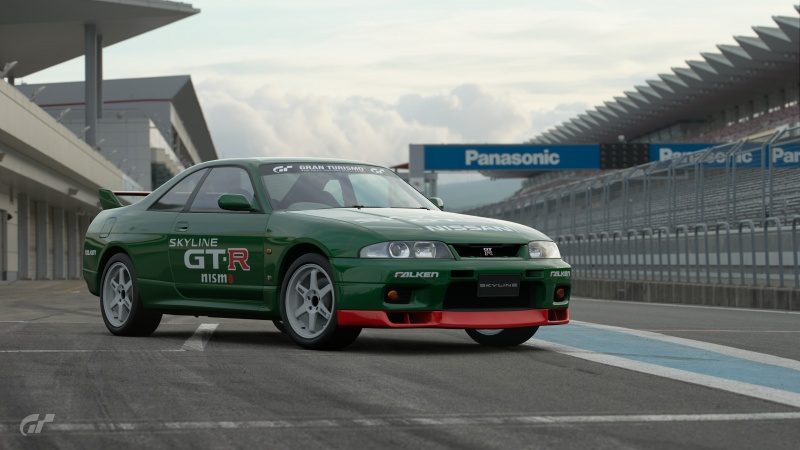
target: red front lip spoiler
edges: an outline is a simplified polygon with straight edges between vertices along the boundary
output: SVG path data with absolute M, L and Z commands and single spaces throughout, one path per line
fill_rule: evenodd
M 540 309 L 505 311 L 414 311 L 392 312 L 372 310 L 341 310 L 337 312 L 337 319 L 338 325 L 343 326 L 369 328 L 453 328 L 458 329 L 481 328 L 495 329 L 502 328 L 510 328 L 565 324 L 569 322 L 569 311 L 565 308 L 560 309 Z

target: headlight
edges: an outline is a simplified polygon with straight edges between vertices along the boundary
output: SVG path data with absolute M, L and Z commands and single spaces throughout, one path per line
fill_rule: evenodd
M 550 241 L 533 241 L 528 244 L 529 255 L 531 259 L 560 259 L 561 257 L 560 251 L 555 243 Z
M 426 259 L 452 259 L 453 257 L 448 247 L 443 242 L 423 241 L 389 241 L 375 244 L 362 248 L 359 254 L 361 258 L 382 258 L 405 259 L 411 258 Z

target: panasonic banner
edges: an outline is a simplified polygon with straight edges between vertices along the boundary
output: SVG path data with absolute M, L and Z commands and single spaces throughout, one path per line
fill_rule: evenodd
M 599 145 L 479 145 L 443 144 L 445 145 L 426 145 L 424 158 L 425 170 L 449 171 L 454 170 L 553 170 L 576 169 L 595 169 L 600 167 Z

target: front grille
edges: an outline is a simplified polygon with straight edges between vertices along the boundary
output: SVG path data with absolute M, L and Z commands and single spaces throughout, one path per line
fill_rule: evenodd
M 454 244 L 453 246 L 460 257 L 479 257 L 483 258 L 498 257 L 517 257 L 519 254 L 520 248 L 523 244 Z
M 443 310 L 478 310 L 527 309 L 534 308 L 538 299 L 544 296 L 544 287 L 540 282 L 521 281 L 519 295 L 515 297 L 477 297 L 478 285 L 476 281 L 451 283 L 446 292 L 443 306 Z

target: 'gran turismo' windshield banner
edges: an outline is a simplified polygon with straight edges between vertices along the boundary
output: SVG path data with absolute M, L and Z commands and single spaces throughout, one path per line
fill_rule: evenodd
M 390 175 L 392 172 L 385 168 L 365 165 L 318 163 L 309 163 L 304 162 L 300 163 L 276 164 L 264 165 L 261 170 L 263 174 L 268 175 L 273 174 L 296 173 L 332 172 L 337 173 L 360 173 L 380 175 Z

